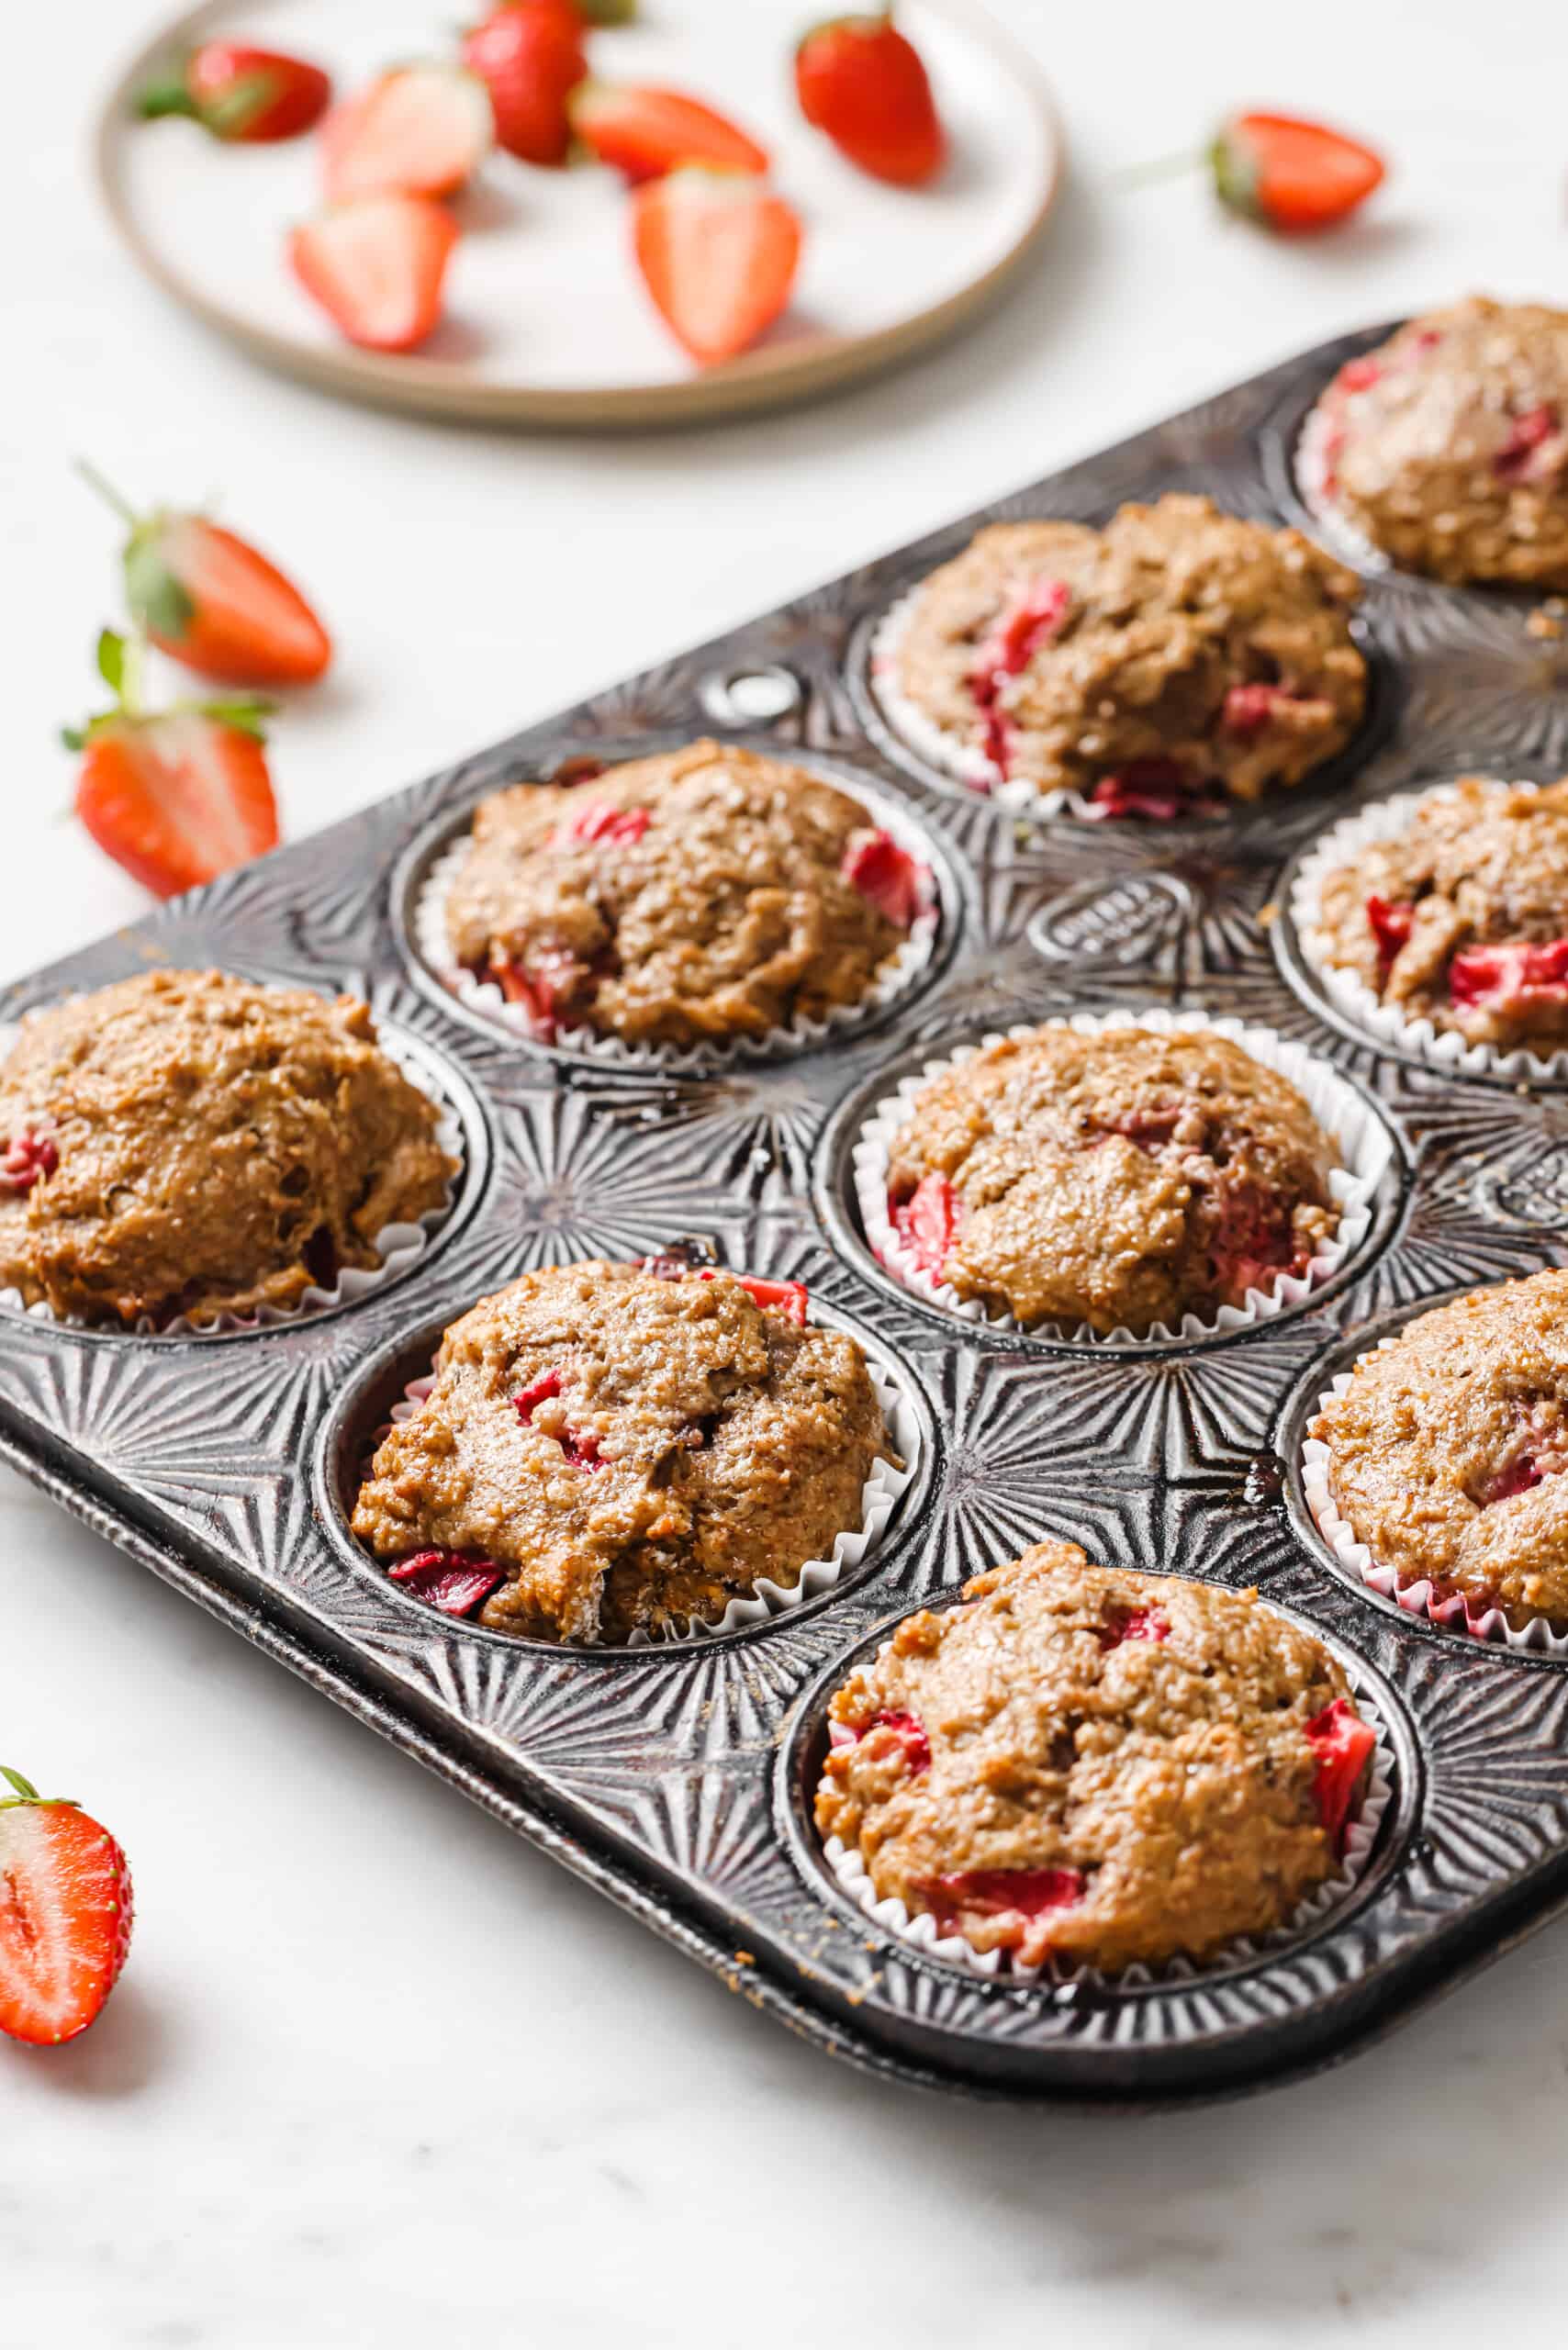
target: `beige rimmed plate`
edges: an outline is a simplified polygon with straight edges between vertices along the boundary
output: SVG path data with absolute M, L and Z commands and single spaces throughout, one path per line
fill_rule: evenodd
M 813 15 L 811 0 L 643 0 L 640 22 L 591 35 L 593 71 L 609 79 L 678 84 L 732 112 L 771 148 L 777 185 L 803 213 L 807 244 L 790 312 L 756 349 L 720 369 L 697 370 L 651 307 L 632 260 L 627 199 L 618 175 L 593 164 L 548 173 L 496 154 L 454 207 L 465 231 L 448 276 L 447 318 L 420 352 L 398 357 L 360 352 L 343 341 L 292 277 L 284 253 L 286 229 L 316 208 L 319 159 L 313 136 L 273 146 L 225 147 L 187 120 L 137 121 L 130 98 L 172 55 L 218 33 L 301 53 L 330 69 L 340 95 L 388 63 L 452 51 L 454 24 L 483 11 L 443 0 L 270 0 L 246 9 L 210 0 L 181 16 L 130 62 L 106 101 L 95 140 L 101 187 L 113 219 L 139 263 L 171 296 L 263 361 L 333 392 L 431 414 L 518 425 L 633 426 L 713 418 L 812 396 L 906 358 L 952 331 L 1002 290 L 1039 234 L 1061 181 L 1064 148 L 1050 99 L 1028 59 L 970 0 L 906 0 L 899 20 L 925 55 L 953 141 L 945 173 L 926 190 L 897 191 L 859 173 L 798 116 L 790 72 L 794 43 Z

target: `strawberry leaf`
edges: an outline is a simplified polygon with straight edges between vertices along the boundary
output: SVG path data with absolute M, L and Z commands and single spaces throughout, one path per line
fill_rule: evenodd
M 259 742 L 265 741 L 264 721 L 277 707 L 275 700 L 263 697 L 251 696 L 203 702 L 198 707 L 201 714 L 218 723 L 246 734 Z
M 123 697 L 126 670 L 127 645 L 124 636 L 106 627 L 99 634 L 96 648 L 96 665 L 99 675 L 118 699 Z
M 198 117 L 198 109 L 189 94 L 182 73 L 172 71 L 164 76 L 151 81 L 138 93 L 135 101 L 135 111 L 142 119 L 152 119 L 174 116 Z

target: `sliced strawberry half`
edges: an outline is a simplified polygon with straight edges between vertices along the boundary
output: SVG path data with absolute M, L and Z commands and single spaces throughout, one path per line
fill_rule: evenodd
M 842 877 L 897 927 L 908 931 L 924 908 L 930 882 L 930 871 L 884 830 L 854 835 L 846 849 L 840 868 Z
M 133 1893 L 125 1854 L 112 1835 L 72 1801 L 42 1799 L 29 1782 L 13 1770 L 0 1768 L 0 2031 L 31 2045 L 56 2045 L 78 2037 L 99 2015 L 125 1964 L 132 1931 Z
M 1415 914 L 1415 904 L 1410 901 L 1390 901 L 1374 893 L 1367 898 L 1364 905 L 1368 923 L 1377 945 L 1380 961 L 1386 971 L 1409 939 Z
M 1376 1742 L 1374 1731 L 1358 1716 L 1348 1699 L 1338 1698 L 1305 1725 L 1305 1734 L 1318 1757 L 1312 1790 L 1316 1810 L 1336 1852 L 1342 1851 L 1349 1813 Z
M 620 85 L 589 79 L 577 88 L 570 102 L 571 126 L 598 160 L 622 172 L 629 185 L 637 185 L 687 166 L 700 165 L 722 173 L 766 175 L 771 163 L 767 151 L 734 122 L 700 100 L 667 88 Z
M 638 264 L 655 304 L 679 341 L 702 365 L 722 363 L 747 349 L 781 316 L 790 299 L 801 248 L 801 225 L 792 207 L 748 173 L 683 168 L 640 188 L 634 201 L 633 240 Z
M 1462 949 L 1449 963 L 1448 977 L 1450 999 L 1457 1006 L 1515 1013 L 1557 1006 L 1568 1002 L 1568 938 L 1540 945 L 1515 944 Z
M 889 1216 L 896 1236 L 919 1270 L 939 1281 L 963 1215 L 962 1205 L 947 1176 L 935 1171 L 925 1174 L 908 1199 L 900 1202 L 889 1197 Z
M 445 273 L 460 231 L 448 212 L 425 196 L 386 192 L 340 204 L 293 230 L 287 249 L 295 275 L 348 340 L 362 347 L 392 353 L 411 351 L 427 339 L 441 319 Z
M 469 1617 L 506 1578 L 505 1571 L 492 1561 L 443 1549 L 429 1549 L 392 1562 L 387 1569 L 388 1577 L 403 1585 L 411 1595 L 440 1612 L 456 1617 Z
M 384 73 L 330 116 L 321 132 L 323 192 L 333 206 L 387 190 L 431 197 L 448 194 L 465 184 L 494 144 L 494 117 L 489 92 L 479 75 L 464 68 L 442 63 L 416 63 Z

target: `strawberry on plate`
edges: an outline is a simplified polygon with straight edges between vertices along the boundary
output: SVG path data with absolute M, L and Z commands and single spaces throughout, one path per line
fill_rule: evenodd
M 1288 234 L 1321 231 L 1342 221 L 1370 196 L 1386 175 L 1383 162 L 1373 151 L 1317 123 L 1276 114 L 1246 113 L 1228 119 L 1211 145 L 1210 160 L 1216 194 L 1226 207 L 1275 231 Z
M 622 171 L 629 185 L 637 185 L 688 165 L 705 165 L 716 171 L 764 174 L 769 170 L 769 155 L 745 131 L 710 106 L 684 93 L 663 88 L 615 84 L 591 79 L 581 84 L 572 97 L 570 112 L 573 129 L 599 161 Z
M 224 40 L 211 40 L 193 50 L 176 73 L 145 87 L 137 96 L 137 110 L 145 119 L 177 115 L 193 118 L 218 140 L 237 143 L 274 142 L 293 138 L 312 127 L 330 105 L 331 84 L 327 74 L 314 64 L 292 55 Z
M 46 1799 L 18 1773 L 0 1765 L 0 2032 L 33 2045 L 57 2045 L 75 2038 L 95 2021 L 118 1977 L 129 1948 L 133 1918 L 132 1888 L 125 1854 L 110 1834 L 70 1799 Z
M 727 361 L 752 345 L 788 308 L 802 245 L 801 222 L 792 208 L 751 174 L 687 167 L 639 188 L 634 202 L 634 247 L 639 266 L 655 305 L 680 342 L 703 365 Z
M 260 724 L 268 705 L 252 699 L 175 706 L 163 713 L 146 714 L 139 708 L 137 648 L 106 630 L 99 639 L 98 668 L 116 697 L 114 707 L 63 737 L 82 755 L 74 793 L 74 810 L 100 848 L 155 894 L 165 899 L 210 879 L 278 845 L 277 813 Z
M 429 196 L 449 194 L 466 183 L 491 148 L 496 135 L 492 102 L 485 81 L 464 66 L 420 62 L 385 73 L 329 116 L 321 133 L 323 187 L 329 204 L 337 205 L 371 193 L 389 191 Z
M 139 516 L 92 467 L 83 463 L 78 469 L 128 525 L 129 533 L 123 553 L 125 585 L 131 617 L 140 633 L 182 665 L 221 682 L 261 687 L 310 682 L 321 675 L 330 660 L 331 642 L 314 612 L 286 577 L 248 542 L 197 513 L 164 509 Z
M 894 26 L 890 6 L 876 14 L 847 15 L 821 24 L 806 34 L 796 50 L 795 75 L 798 100 L 806 121 L 825 133 L 852 163 L 871 175 L 904 187 L 924 185 L 935 175 L 946 159 L 946 140 L 924 62 L 911 41 Z
M 287 250 L 295 275 L 348 340 L 364 348 L 388 352 L 408 352 L 424 341 L 441 320 L 445 272 L 460 231 L 447 210 L 428 197 L 389 190 L 333 207 L 292 231 Z
M 567 108 L 568 96 L 588 73 L 583 22 L 568 0 L 507 0 L 464 36 L 463 62 L 482 80 L 489 92 L 498 145 L 525 162 L 550 167 L 566 163 L 574 130 Z

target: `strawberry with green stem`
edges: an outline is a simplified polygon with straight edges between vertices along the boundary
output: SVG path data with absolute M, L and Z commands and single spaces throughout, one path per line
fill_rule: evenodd
M 1188 151 L 1120 174 L 1124 185 L 1137 186 L 1206 165 L 1218 200 L 1226 209 L 1278 234 L 1318 233 L 1339 224 L 1358 209 L 1386 176 L 1386 165 L 1373 150 L 1316 122 L 1271 113 L 1251 112 L 1227 117 L 1202 156 Z
M 840 17 L 816 26 L 801 39 L 794 57 L 797 97 L 806 121 L 827 135 L 848 160 L 868 174 L 900 186 L 917 186 L 930 181 L 944 165 L 947 142 L 924 64 L 917 50 L 895 26 L 890 3 L 880 9 Z
M 262 720 L 273 705 L 255 698 L 177 703 L 161 713 L 146 712 L 140 699 L 141 646 L 106 629 L 99 636 L 96 666 L 115 701 L 80 728 L 62 730 L 65 744 L 82 755 L 73 797 L 74 811 L 100 848 L 153 893 L 166 899 L 211 879 L 278 845 L 277 811 L 263 745 Z
M 286 576 L 248 542 L 198 513 L 162 508 L 140 515 L 90 464 L 78 460 L 78 472 L 124 521 L 129 533 L 122 554 L 125 590 L 135 629 L 175 662 L 222 683 L 261 687 L 309 683 L 322 675 L 331 656 L 331 641 L 311 608 Z
M 198 121 L 211 135 L 227 143 L 270 143 L 290 139 L 311 128 L 324 113 L 330 100 L 330 76 L 313 64 L 291 55 L 224 40 L 212 40 L 194 50 L 176 71 L 146 86 L 137 95 L 136 110 L 145 119 L 182 115 Z
M 0 1767 L 0 2032 L 32 2045 L 60 2045 L 84 2031 L 99 2015 L 124 1965 L 131 1937 L 134 1899 L 126 1856 L 115 1839 L 72 1799 L 44 1798 L 19 1772 Z

